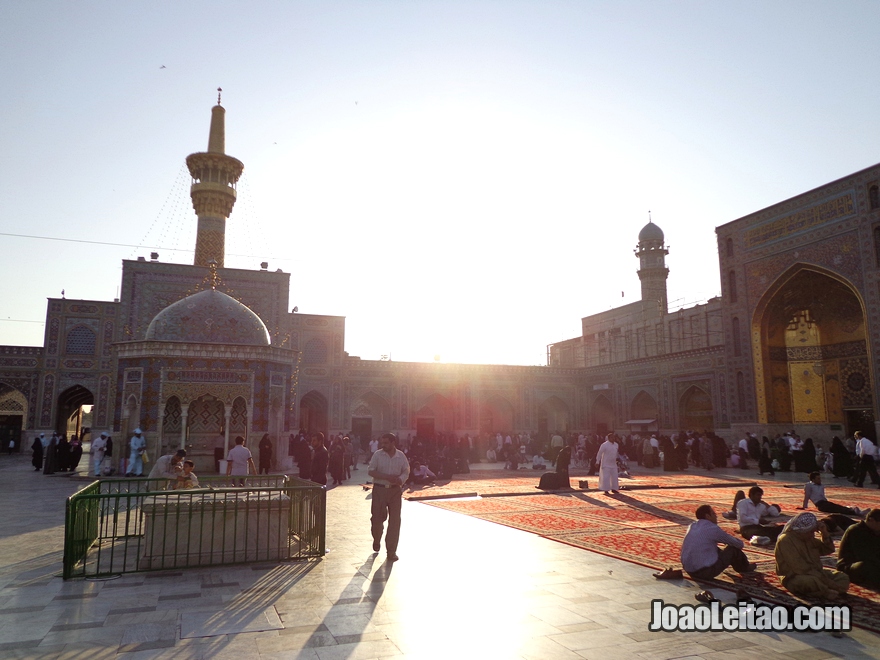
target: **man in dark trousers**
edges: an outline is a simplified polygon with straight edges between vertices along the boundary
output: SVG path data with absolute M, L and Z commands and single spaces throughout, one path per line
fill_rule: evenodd
M 318 432 L 312 435 L 311 441 L 313 453 L 312 452 L 310 471 L 310 480 L 318 484 L 326 485 L 327 481 L 327 473 L 329 461 L 329 455 L 328 451 L 324 445 L 324 433 Z
M 409 476 L 410 468 L 407 458 L 396 446 L 396 437 L 389 432 L 379 438 L 379 450 L 375 452 L 370 461 L 368 473 L 374 480 L 371 510 L 371 530 L 373 538 L 373 552 L 379 552 L 386 517 L 388 521 L 388 529 L 385 535 L 385 542 L 388 561 L 395 561 L 399 558 L 396 553 L 400 531 L 402 496 L 402 488 Z
M 865 520 L 849 527 L 844 534 L 840 544 L 839 549 L 837 569 L 846 573 L 854 583 L 876 591 L 880 591 L 880 509 L 874 508 L 867 515 Z

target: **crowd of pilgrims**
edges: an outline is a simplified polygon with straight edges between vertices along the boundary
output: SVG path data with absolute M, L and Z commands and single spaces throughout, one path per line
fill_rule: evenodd
M 71 433 L 70 439 L 64 434 L 53 433 L 48 439 L 43 432 L 34 438 L 31 448 L 32 452 L 32 461 L 35 471 L 42 470 L 44 474 L 53 474 L 57 472 L 74 472 L 82 459 L 84 438 L 86 430 L 81 437 Z

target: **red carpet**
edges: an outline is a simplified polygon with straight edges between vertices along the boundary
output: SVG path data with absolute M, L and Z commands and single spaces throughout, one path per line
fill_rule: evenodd
M 642 475 L 626 483 L 658 483 L 659 489 L 624 491 L 619 496 L 609 497 L 601 493 L 578 491 L 560 494 L 542 494 L 534 489 L 536 477 L 499 478 L 496 471 L 492 478 L 474 473 L 472 478 L 456 480 L 444 486 L 422 490 L 420 494 L 449 493 L 451 497 L 464 492 L 477 492 L 490 497 L 425 501 L 431 505 L 523 530 L 581 548 L 655 569 L 680 565 L 681 542 L 698 506 L 707 503 L 712 504 L 719 515 L 719 524 L 730 534 L 737 535 L 737 525 L 720 517 L 721 512 L 730 509 L 738 486 L 699 488 L 712 483 L 711 478 L 694 475 Z M 799 602 L 782 587 L 776 574 L 772 547 L 764 548 L 746 545 L 746 555 L 759 566 L 756 573 L 744 577 L 730 570 L 707 584 L 709 588 L 743 589 L 761 600 L 789 604 Z M 880 633 L 880 594 L 852 585 L 848 602 L 852 608 L 854 625 Z M 785 521 L 803 501 L 802 487 L 786 487 L 777 482 L 762 482 L 765 501 L 781 504 L 784 515 L 778 521 Z M 880 506 L 880 493 L 875 489 L 858 489 L 828 485 L 829 499 L 842 504 L 864 508 Z M 830 568 L 835 566 L 836 557 L 822 558 Z M 531 495 L 492 496 L 503 493 L 536 493 Z

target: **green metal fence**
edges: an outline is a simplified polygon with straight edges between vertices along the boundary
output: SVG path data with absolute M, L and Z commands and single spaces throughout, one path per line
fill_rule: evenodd
M 244 487 L 235 487 L 231 477 L 200 478 L 201 489 L 166 490 L 167 480 L 133 479 L 109 479 L 97 481 L 67 499 L 63 578 L 104 576 L 146 570 L 174 569 L 260 561 L 276 561 L 320 557 L 325 554 L 326 492 L 324 487 L 302 479 L 273 475 L 247 478 Z

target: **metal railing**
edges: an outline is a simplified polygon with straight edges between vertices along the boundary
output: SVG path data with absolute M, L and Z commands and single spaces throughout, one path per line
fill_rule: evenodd
M 66 510 L 63 578 L 96 577 L 147 570 L 161 570 L 263 561 L 279 561 L 319 557 L 325 555 L 326 489 L 318 484 L 297 478 L 273 475 L 246 478 L 244 487 L 234 487 L 233 477 L 200 478 L 200 489 L 165 490 L 170 482 L 159 479 L 106 479 L 95 482 L 68 498 Z

